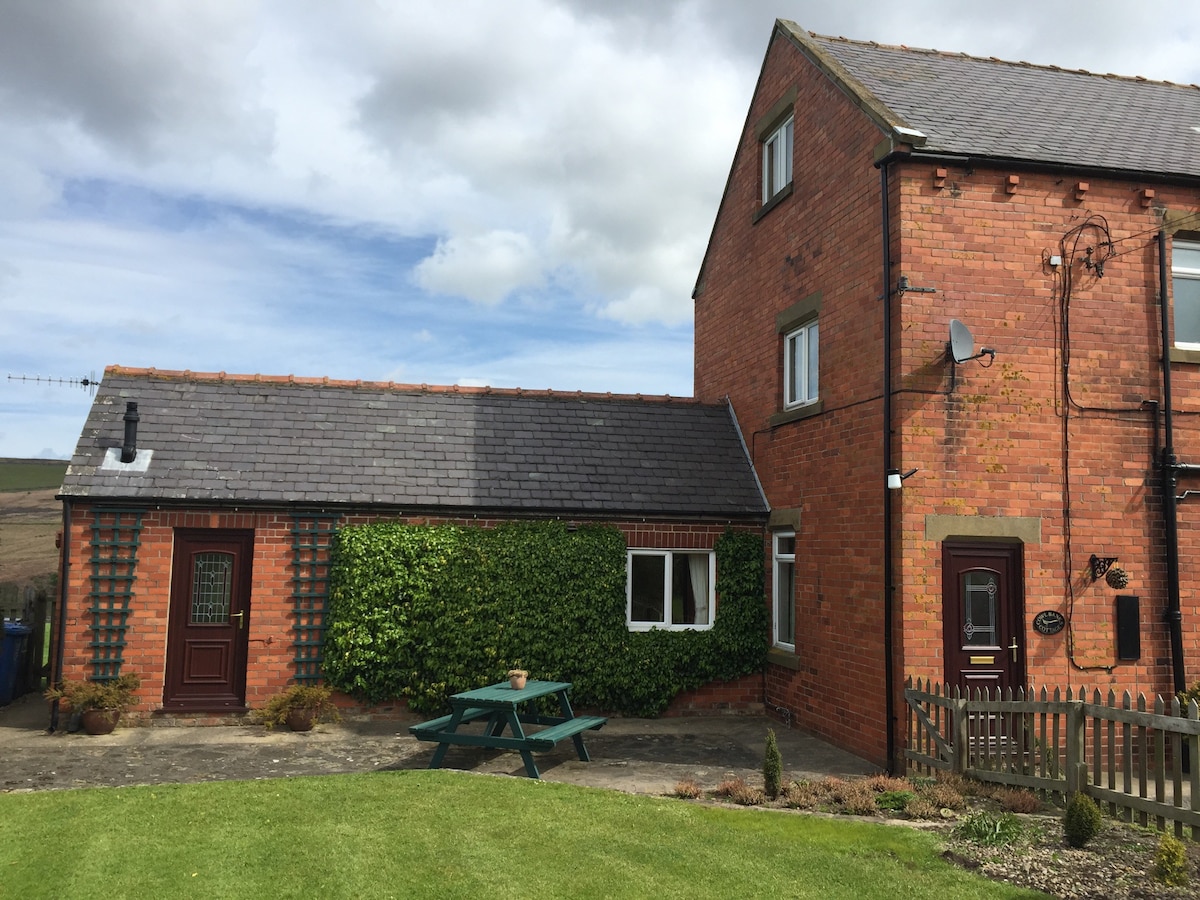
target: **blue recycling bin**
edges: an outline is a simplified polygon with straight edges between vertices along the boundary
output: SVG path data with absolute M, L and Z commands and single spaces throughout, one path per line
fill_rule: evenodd
M 18 623 L 4 622 L 4 641 L 0 649 L 0 706 L 12 703 L 18 673 L 26 650 L 26 645 L 32 628 Z

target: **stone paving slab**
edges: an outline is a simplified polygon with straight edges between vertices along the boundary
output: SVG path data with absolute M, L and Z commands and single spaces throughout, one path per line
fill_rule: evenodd
M 122 726 L 108 736 L 48 732 L 48 705 L 34 693 L 0 709 L 0 790 L 6 791 L 264 778 L 426 768 L 435 745 L 410 737 L 407 726 L 420 720 L 416 717 L 384 721 L 353 721 L 321 725 L 306 735 L 248 725 L 202 727 Z M 730 715 L 652 719 L 612 718 L 602 730 L 584 735 L 592 762 L 579 762 L 570 740 L 534 757 L 545 780 L 649 794 L 669 793 L 682 778 L 693 778 L 706 790 L 728 777 L 738 775 L 760 785 L 762 757 L 767 729 L 774 728 L 788 778 L 864 775 L 880 769 L 809 734 L 763 717 Z M 518 753 L 451 747 L 444 768 L 524 777 L 524 766 Z

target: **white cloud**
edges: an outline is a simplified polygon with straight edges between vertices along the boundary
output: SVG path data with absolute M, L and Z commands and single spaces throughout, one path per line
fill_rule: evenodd
M 544 283 L 536 249 L 529 236 L 518 232 L 500 230 L 472 236 L 453 236 L 439 242 L 433 254 L 418 264 L 414 270 L 414 280 L 424 289 L 437 294 L 461 296 L 478 303 L 495 304 L 516 291 L 527 288 L 540 288 Z
M 1118 0 L 1064 0 L 1050 17 L 1042 0 L 1012 0 L 1002 6 L 933 0 L 906 3 L 728 0 L 474 0 L 331 4 L 317 0 L 8 0 L 0 3 L 0 335 L 12 370 L 78 377 L 109 363 L 425 382 L 686 394 L 691 382 L 690 296 L 775 16 L 821 33 L 1200 83 L 1200 6 L 1154 0 L 1136 5 L 1137 40 L 1130 40 L 1131 7 Z M 0 455 L 26 455 L 73 445 L 87 400 L 51 390 L 31 413 L 26 390 L 0 380 Z

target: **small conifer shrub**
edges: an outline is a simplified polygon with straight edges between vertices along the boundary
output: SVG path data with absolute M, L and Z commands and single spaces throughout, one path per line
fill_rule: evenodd
M 1094 838 L 1101 828 L 1102 816 L 1099 808 L 1093 799 L 1085 794 L 1077 791 L 1068 801 L 1064 818 L 1064 835 L 1067 845 L 1076 848 L 1081 848 Z
M 781 791 L 782 777 L 782 764 L 781 755 L 773 729 L 768 729 L 767 733 L 763 764 L 764 790 L 765 795 L 772 800 L 777 799 Z
M 1183 844 L 1177 838 L 1165 833 L 1161 838 L 1156 852 L 1152 873 L 1153 878 L 1160 883 L 1171 886 L 1186 886 L 1190 879 L 1186 852 Z

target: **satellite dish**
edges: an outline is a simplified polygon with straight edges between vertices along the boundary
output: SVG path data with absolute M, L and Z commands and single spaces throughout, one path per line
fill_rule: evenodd
M 950 335 L 949 348 L 950 354 L 955 363 L 962 363 L 975 358 L 975 354 L 973 338 L 968 328 L 960 321 L 956 319 L 950 321 L 949 331 Z

